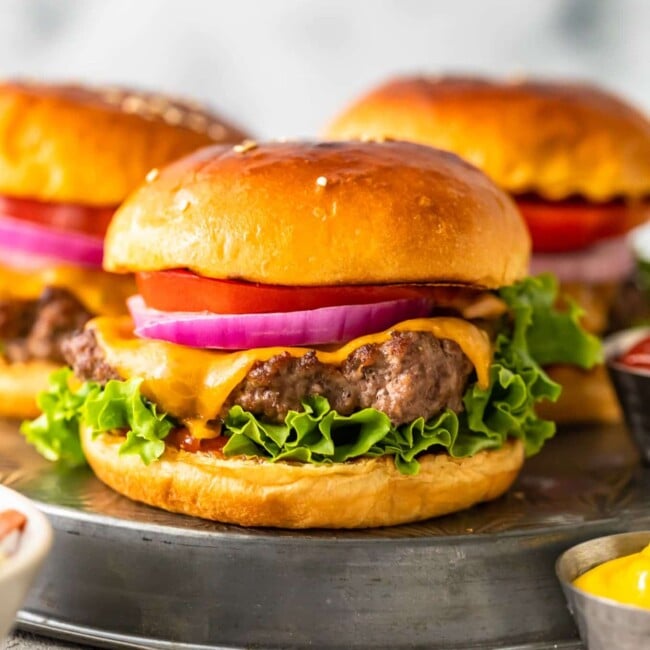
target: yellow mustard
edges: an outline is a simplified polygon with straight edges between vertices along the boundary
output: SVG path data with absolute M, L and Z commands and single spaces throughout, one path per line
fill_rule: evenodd
M 622 603 L 650 609 L 650 544 L 640 552 L 621 557 L 604 563 L 591 569 L 577 578 L 573 583 L 575 587 L 593 595 L 607 598 Z

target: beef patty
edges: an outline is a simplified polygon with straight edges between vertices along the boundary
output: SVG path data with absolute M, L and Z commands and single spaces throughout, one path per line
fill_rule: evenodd
M 435 338 L 432 334 L 423 332 L 394 332 L 390 339 L 380 344 L 367 344 L 352 352 L 339 367 L 320 362 L 313 351 L 301 357 L 293 357 L 287 352 L 279 354 L 264 362 L 257 362 L 231 394 L 220 415 L 224 417 L 230 407 L 238 405 L 270 422 L 282 422 L 289 410 L 301 410 L 301 402 L 306 396 L 319 395 L 326 397 L 333 409 L 345 416 L 368 406 L 383 411 L 396 426 L 421 417 L 428 419 L 449 408 L 457 412 L 462 410 L 462 398 L 473 366 L 455 341 Z M 63 354 L 79 379 L 103 382 L 118 376 L 106 362 L 92 329 L 78 334 L 63 345 Z
M 63 363 L 64 359 L 61 350 L 62 340 L 83 326 L 92 315 L 74 295 L 65 289 L 51 287 L 47 287 L 37 300 L 8 300 L 0 301 L 0 341 L 2 345 L 1 353 L 8 362 L 24 362 L 32 359 L 47 360 Z

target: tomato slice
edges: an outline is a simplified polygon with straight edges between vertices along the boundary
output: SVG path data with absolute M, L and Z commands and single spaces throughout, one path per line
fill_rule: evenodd
M 457 305 L 468 293 L 468 289 L 453 286 L 404 284 L 388 285 L 354 285 L 298 287 L 259 284 L 240 281 L 205 278 L 187 270 L 165 270 L 153 272 L 141 272 L 136 274 L 137 287 L 147 306 L 164 311 L 186 311 L 195 312 L 206 311 L 222 314 L 239 314 L 299 311 L 339 305 L 367 304 L 391 300 L 431 298 L 432 304 Z M 477 290 L 470 290 L 475 296 Z
M 515 197 L 516 202 L 528 226 L 532 239 L 534 252 L 564 252 L 585 248 L 599 241 L 622 235 L 632 228 L 650 219 L 650 201 L 640 201 L 627 203 L 621 200 L 598 204 L 579 199 L 572 199 L 556 202 L 548 201 L 535 197 Z
M 0 195 L 0 214 L 31 222 L 67 232 L 79 232 L 98 237 L 104 237 L 116 207 L 95 207 L 69 203 L 43 202 L 32 199 L 9 197 Z

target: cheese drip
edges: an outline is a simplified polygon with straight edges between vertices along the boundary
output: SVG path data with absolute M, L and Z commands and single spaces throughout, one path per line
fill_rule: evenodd
M 78 298 L 90 312 L 104 316 L 116 316 L 126 313 L 125 299 L 137 292 L 132 275 L 125 276 L 108 273 L 99 269 L 70 266 L 65 265 L 21 270 L 0 264 L 0 300 L 33 300 L 38 298 L 46 287 L 55 287 L 68 290 Z
M 195 437 L 215 437 L 219 432 L 204 426 L 205 422 L 215 418 L 231 393 L 250 371 L 256 362 L 265 361 L 284 352 L 289 352 L 292 356 L 301 357 L 312 349 L 301 347 L 274 347 L 234 351 L 195 349 L 163 341 L 136 338 L 133 333 L 133 323 L 129 317 L 113 318 L 104 317 L 91 320 L 87 327 L 93 330 L 108 363 L 125 379 L 136 377 L 142 379 L 141 393 L 157 405 L 161 411 L 168 413 L 188 426 Z M 441 317 L 417 319 L 402 322 L 383 332 L 360 337 L 332 350 L 313 349 L 318 359 L 325 364 L 339 365 L 355 350 L 366 344 L 380 344 L 388 340 L 394 331 L 409 331 L 428 332 L 437 338 L 454 340 L 458 344 L 474 366 L 480 386 L 487 387 L 492 353 L 490 341 L 486 333 L 469 322 L 457 318 Z

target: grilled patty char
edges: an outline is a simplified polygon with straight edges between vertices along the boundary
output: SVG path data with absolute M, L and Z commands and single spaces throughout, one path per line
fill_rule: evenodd
M 23 362 L 35 359 L 64 363 L 64 359 L 61 349 L 62 344 L 65 339 L 84 325 L 93 316 L 73 294 L 62 288 L 47 287 L 37 300 L 10 300 L 0 301 L 0 340 L 2 344 L 2 354 L 8 362 Z
M 120 379 L 120 376 L 115 369 L 106 362 L 104 353 L 98 344 L 93 329 L 88 329 L 79 332 L 63 341 L 62 350 L 65 360 L 73 369 L 76 376 L 83 381 L 92 381 L 104 384 L 112 379 Z
M 357 349 L 339 366 L 321 363 L 312 351 L 301 357 L 293 357 L 287 352 L 279 354 L 266 361 L 257 363 L 231 394 L 220 414 L 223 418 L 231 406 L 238 405 L 270 422 L 282 422 L 290 409 L 301 411 L 301 400 L 310 395 L 325 396 L 334 410 L 345 416 L 368 406 L 383 411 L 396 426 L 421 417 L 430 418 L 448 408 L 457 412 L 462 410 L 462 397 L 473 367 L 457 343 L 422 332 L 394 332 L 390 339 L 381 344 L 368 344 Z M 103 383 L 119 375 L 106 362 L 92 330 L 85 330 L 63 344 L 63 353 L 79 379 Z

